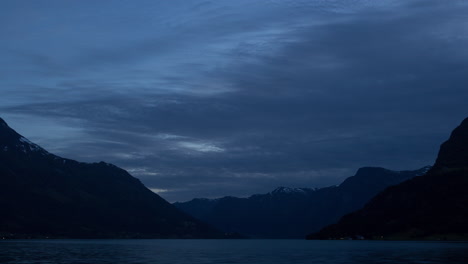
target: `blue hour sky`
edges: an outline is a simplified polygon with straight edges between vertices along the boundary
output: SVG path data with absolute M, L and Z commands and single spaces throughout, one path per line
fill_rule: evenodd
M 0 2 L 0 116 L 19 132 L 55 154 L 87 162 L 106 161 L 122 167 L 169 201 L 183 201 L 196 197 L 242 196 L 269 191 L 278 186 L 303 187 L 320 187 L 337 184 L 363 166 L 380 166 L 395 170 L 416 169 L 434 162 L 440 144 L 468 113 L 468 1 L 410 0 L 211 0 L 182 0 L 160 1 L 145 0 L 79 1 L 48 0 L 40 1 L 5 0 Z

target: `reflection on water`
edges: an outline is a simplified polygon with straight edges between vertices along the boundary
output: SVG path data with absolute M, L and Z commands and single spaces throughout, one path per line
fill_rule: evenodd
M 25 264 L 34 263 L 49 264 L 77 264 L 122 263 L 143 264 L 214 263 L 218 264 L 227 263 L 269 264 L 280 263 L 351 263 L 355 264 L 380 263 L 422 263 L 426 264 L 441 263 L 468 264 L 468 243 L 446 242 L 397 242 L 375 241 L 316 241 L 294 240 L 22 240 L 0 241 L 0 263 Z

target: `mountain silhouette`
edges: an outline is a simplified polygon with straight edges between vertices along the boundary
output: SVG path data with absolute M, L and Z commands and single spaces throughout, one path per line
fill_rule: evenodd
M 330 225 L 319 232 L 308 236 L 309 239 L 337 239 L 349 237 L 362 237 L 370 239 L 394 239 L 467 240 L 468 234 L 468 117 L 453 131 L 449 139 L 441 145 L 437 159 L 433 167 L 427 174 L 388 188 L 379 194 L 362 209 L 345 216 L 336 224 Z
M 348 178 L 340 185 L 317 189 L 280 187 L 267 194 L 259 194 L 246 198 L 226 197 L 218 199 L 195 199 L 188 202 L 174 204 L 181 210 L 226 232 L 240 233 L 255 238 L 303 238 L 305 234 L 319 230 L 325 226 L 335 222 L 342 216 L 360 208 L 378 193 L 387 187 L 425 173 L 431 167 L 427 167 L 414 171 L 393 171 L 382 168 L 366 167 L 358 170 L 356 175 Z
M 0 185 L 2 189 L 0 193 L 0 237 L 21 238 L 35 237 L 39 238 L 50 237 L 79 238 L 189 238 L 222 237 L 217 230 L 185 214 L 145 187 L 140 181 L 116 166 L 103 162 L 89 164 L 59 157 L 48 152 L 11 129 L 4 120 L 0 119 Z

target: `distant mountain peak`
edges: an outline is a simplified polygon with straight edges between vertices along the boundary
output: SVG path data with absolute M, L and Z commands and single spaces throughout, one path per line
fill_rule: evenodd
M 443 143 L 440 148 L 438 156 L 435 164 L 431 171 L 432 172 L 442 171 L 444 170 L 456 168 L 468 168 L 468 118 L 464 119 L 459 126 L 453 130 L 448 140 Z
M 275 189 L 270 193 L 273 194 L 291 194 L 295 193 L 304 194 L 306 193 L 306 190 L 302 188 L 298 188 L 284 187 L 282 186 Z
M 387 173 L 391 174 L 396 173 L 405 173 L 409 172 L 404 170 L 400 171 L 394 171 L 387 169 L 379 167 L 361 167 L 363 168 L 359 168 L 355 175 L 355 177 L 361 178 L 362 177 L 373 177 L 382 173 Z M 416 176 L 421 176 L 427 173 L 432 167 L 433 166 L 427 165 L 413 172 L 417 172 Z

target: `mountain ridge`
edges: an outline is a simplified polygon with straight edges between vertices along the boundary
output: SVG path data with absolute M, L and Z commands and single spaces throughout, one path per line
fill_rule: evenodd
M 105 162 L 93 163 L 85 163 L 59 157 L 48 152 L 11 129 L 4 120 L 0 118 L 0 185 L 4 188 L 0 195 L 0 207 L 4 212 L 0 220 L 0 235 L 7 238 L 48 237 L 79 238 L 195 238 L 224 237 L 216 229 L 180 211 L 144 186 L 140 181 L 121 168 Z
M 337 223 L 326 227 L 316 233 L 308 235 L 307 239 L 337 239 L 349 237 L 364 237 L 369 239 L 438 240 L 468 240 L 468 196 L 465 192 L 468 188 L 468 117 L 452 132 L 448 140 L 441 145 L 435 164 L 426 174 L 388 188 L 380 193 L 361 209 L 344 216 Z
M 360 208 L 377 193 L 387 187 L 425 173 L 430 168 L 427 166 L 415 171 L 392 171 L 387 169 L 374 167 L 366 167 L 359 169 L 355 176 L 349 177 L 337 186 L 331 186 L 319 189 L 279 187 L 270 192 L 263 194 L 255 194 L 247 198 L 225 197 L 215 199 L 197 198 L 187 202 L 174 203 L 175 206 L 196 218 L 211 224 L 221 230 L 228 232 L 240 233 L 255 238 L 302 238 L 310 230 L 317 230 L 326 225 L 338 220 L 344 214 Z

